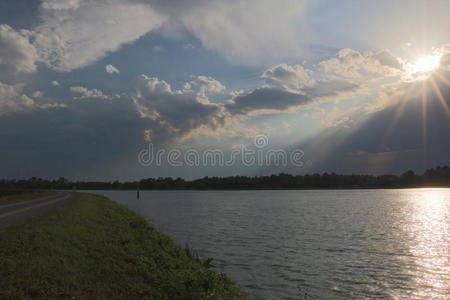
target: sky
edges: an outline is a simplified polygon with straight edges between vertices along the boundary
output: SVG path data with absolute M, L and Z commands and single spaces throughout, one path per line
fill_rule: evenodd
M 77 180 L 131 180 L 150 177 L 181 177 L 189 179 L 206 176 L 263 175 L 283 172 L 297 174 L 320 172 L 379 174 L 398 174 L 410 169 L 420 173 L 431 167 L 450 164 L 450 35 L 449 2 L 445 0 L 359 0 L 227 0 L 0 0 L 0 178 L 55 178 L 61 176 Z M 286 161 L 276 155 L 285 153 Z M 223 160 L 211 161 L 221 155 Z M 255 158 L 248 160 L 244 153 Z

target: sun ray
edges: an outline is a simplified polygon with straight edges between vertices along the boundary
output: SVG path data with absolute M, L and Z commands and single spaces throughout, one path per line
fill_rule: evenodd
M 444 108 L 446 112 L 448 117 L 450 117 L 450 113 L 448 105 L 439 87 L 436 83 L 433 77 L 432 78 L 431 76 L 429 80 L 436 95 L 438 99 Z
M 427 95 L 428 93 L 427 84 L 424 80 L 424 82 L 422 82 L 422 87 L 421 92 L 422 90 L 422 97 L 421 95 L 422 101 L 422 134 L 423 154 L 423 168 L 426 169 L 427 163 Z
M 408 98 L 407 96 L 413 89 L 414 88 L 410 86 L 407 91 L 405 91 L 403 96 L 399 99 L 399 103 L 395 109 L 394 116 L 385 131 L 381 144 L 383 146 L 387 144 L 389 138 L 390 138 L 392 131 L 395 127 L 403 115 L 406 104 L 408 102 Z
M 406 103 L 406 97 L 402 97 L 399 104 L 398 105 L 395 110 L 394 115 L 389 125 L 385 131 L 382 141 L 382 146 L 386 145 L 391 135 L 393 129 L 397 124 L 401 118 L 403 114 Z
M 447 85 L 450 86 L 450 81 L 441 74 L 438 72 L 434 72 L 432 75 L 432 76 L 437 78 L 439 80 L 443 82 Z

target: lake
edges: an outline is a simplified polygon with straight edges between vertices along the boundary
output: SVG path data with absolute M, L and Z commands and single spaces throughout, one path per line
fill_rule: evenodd
M 216 269 L 227 274 L 250 294 L 265 299 L 303 299 L 306 292 L 308 299 L 388 298 L 395 299 L 450 299 L 450 189 L 404 189 L 400 190 L 362 190 L 210 191 L 141 191 L 140 199 L 136 200 L 136 191 L 96 191 L 143 215 L 159 230 L 170 235 L 181 246 L 188 245 L 203 258 L 212 258 Z

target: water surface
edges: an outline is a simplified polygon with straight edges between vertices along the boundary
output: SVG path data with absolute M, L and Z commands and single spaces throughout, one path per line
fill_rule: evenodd
M 450 299 L 450 189 L 408 189 L 402 190 L 252 191 L 141 191 L 141 198 L 137 200 L 135 191 L 103 191 L 99 192 L 143 215 L 160 230 L 172 236 L 175 241 L 183 246 L 187 244 L 204 258 L 212 257 L 217 269 L 227 274 L 249 293 L 264 299 L 299 299 L 308 293 L 308 299 L 323 298 L 340 298 L 445 299 Z

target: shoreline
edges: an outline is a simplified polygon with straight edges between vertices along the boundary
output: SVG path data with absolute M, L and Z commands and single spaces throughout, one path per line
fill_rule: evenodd
M 355 188 L 357 187 L 328 188 L 246 188 L 238 189 L 240 188 L 228 189 L 188 189 L 184 188 L 176 189 L 138 189 L 142 192 L 143 191 L 260 191 L 258 190 L 265 191 L 281 191 L 285 190 L 290 191 L 311 191 L 320 190 L 324 191 L 329 190 L 387 190 L 392 190 L 401 189 L 399 190 L 408 189 L 449 189 L 450 186 L 422 186 L 410 187 L 407 186 L 403 187 L 361 187 Z M 78 189 L 81 191 L 99 191 L 97 190 L 106 191 L 136 191 L 136 189 Z M 59 190 L 66 190 L 64 189 L 52 189 L 56 191 Z

